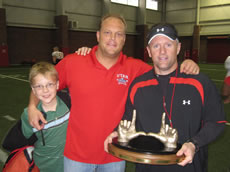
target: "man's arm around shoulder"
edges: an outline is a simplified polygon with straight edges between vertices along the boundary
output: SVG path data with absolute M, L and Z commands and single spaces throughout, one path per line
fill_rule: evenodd
M 41 112 L 37 109 L 37 105 L 39 102 L 39 101 L 32 91 L 31 91 L 29 103 L 28 108 L 28 117 L 30 125 L 39 130 L 41 130 L 44 126 L 45 122 L 46 124 L 47 122 L 44 118 Z M 39 122 L 41 119 L 42 124 L 40 125 L 39 126 Z

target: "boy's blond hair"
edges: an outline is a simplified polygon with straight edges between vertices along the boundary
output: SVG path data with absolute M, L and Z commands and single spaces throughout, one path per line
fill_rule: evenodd
M 34 64 L 30 70 L 29 77 L 30 86 L 31 85 L 33 85 L 34 79 L 38 74 L 41 74 L 45 76 L 49 75 L 55 77 L 56 81 L 58 81 L 59 77 L 58 79 L 58 74 L 53 64 L 46 62 L 39 62 L 35 64 Z

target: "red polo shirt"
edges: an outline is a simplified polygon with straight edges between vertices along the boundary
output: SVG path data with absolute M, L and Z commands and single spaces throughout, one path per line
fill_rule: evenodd
M 123 115 L 129 86 L 133 79 L 151 69 L 152 67 L 141 61 L 130 57 L 128 57 L 121 52 L 117 63 L 109 69 L 107 69 L 98 62 L 95 55 L 95 51 L 98 49 L 96 45 L 88 56 L 84 56 L 73 54 L 66 56 L 56 67 L 59 74 L 60 86 L 60 90 L 68 86 L 71 97 L 71 104 L 72 104 L 67 132 L 66 144 L 64 154 L 68 158 L 76 161 L 95 164 L 101 164 L 119 161 L 120 160 L 109 154 L 104 151 L 104 141 L 106 138 L 114 129 L 119 123 Z

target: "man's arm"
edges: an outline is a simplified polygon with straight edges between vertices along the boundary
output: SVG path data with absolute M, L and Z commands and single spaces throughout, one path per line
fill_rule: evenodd
M 197 63 L 196 64 L 193 60 L 187 59 L 183 61 L 180 68 L 180 72 L 182 73 L 191 74 L 195 74 L 195 75 L 199 74 L 200 69 Z M 76 51 L 74 52 L 77 53 L 78 55 L 82 55 L 86 56 L 85 55 L 90 53 L 91 49 L 92 48 L 86 47 L 82 47 L 80 48 Z
M 222 104 L 220 96 L 218 91 L 214 84 L 213 84 L 207 77 L 204 85 L 205 94 L 205 98 L 203 107 L 203 111 L 202 118 L 200 122 L 202 123 L 202 127 L 198 133 L 194 136 L 191 138 L 189 138 L 188 142 L 184 143 L 181 148 L 177 153 L 178 156 L 185 155 L 185 159 L 180 163 L 177 164 L 184 166 L 188 163 L 192 163 L 194 155 L 202 147 L 207 145 L 216 139 L 223 131 L 225 127 L 225 119 L 224 108 Z M 202 78 L 203 81 L 206 78 Z
M 118 136 L 118 132 L 116 131 L 113 132 L 108 136 L 104 142 L 104 150 L 108 153 L 109 153 L 108 148 L 108 144 L 111 143 L 112 143 L 113 138 L 117 137 Z
M 224 104 L 230 103 L 230 77 L 229 76 L 225 78 L 224 81 L 221 92 L 221 95 L 224 102 Z
M 77 53 L 78 55 L 82 55 L 86 56 L 86 54 L 89 54 L 91 50 L 91 48 L 87 47 L 82 47 L 80 48 L 76 51 L 74 52 Z
M 200 69 L 197 63 L 196 64 L 193 60 L 187 59 L 183 61 L 181 65 L 180 70 L 181 73 L 192 74 L 196 75 L 199 74 Z
M 56 63 L 56 56 L 52 56 L 52 60 L 55 65 Z
M 177 164 L 179 165 L 184 166 L 188 164 L 189 162 L 189 164 L 192 163 L 194 155 L 195 155 L 195 149 L 196 149 L 194 144 L 191 142 L 187 142 L 183 144 L 181 149 L 178 151 L 176 155 L 179 156 L 180 156 L 184 155 L 185 157 L 186 158 L 179 163 Z
M 39 130 L 41 130 L 44 126 L 45 122 L 46 124 L 47 122 L 44 118 L 42 114 L 37 108 L 37 104 L 39 103 L 39 99 L 37 99 L 37 98 L 32 91 L 31 91 L 29 103 L 28 108 L 28 117 L 30 125 Z M 40 126 L 39 123 L 40 119 L 42 122 L 42 123 Z

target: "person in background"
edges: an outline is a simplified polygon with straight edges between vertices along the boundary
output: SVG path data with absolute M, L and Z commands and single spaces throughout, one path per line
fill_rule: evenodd
M 222 95 L 224 103 L 225 104 L 226 104 L 230 103 L 230 56 L 228 56 L 225 61 L 224 65 L 226 70 L 227 70 L 227 73 L 225 77 L 222 89 Z
M 63 52 L 59 51 L 59 49 L 56 45 L 53 49 L 52 56 L 52 61 L 54 65 L 55 63 L 55 65 L 64 58 L 64 56 Z
M 28 117 L 28 108 L 25 108 L 23 113 L 21 117 L 22 125 L 22 131 L 25 137 L 29 138 L 35 133 L 38 140 L 35 142 L 33 156 L 35 164 L 37 165 L 41 172 L 49 172 L 53 171 L 58 172 L 64 172 L 64 157 L 63 155 L 66 137 L 66 133 L 69 115 L 69 109 L 61 99 L 56 95 L 59 85 L 58 74 L 53 64 L 45 62 L 40 62 L 33 65 L 30 71 L 29 78 L 30 84 L 33 92 L 39 101 L 37 106 L 38 110 L 43 112 L 46 117 L 47 122 L 42 130 L 38 130 L 34 128 L 29 124 Z
M 138 76 L 153 68 L 151 66 L 138 59 L 126 56 L 122 51 L 126 38 L 126 22 L 120 15 L 112 14 L 104 16 L 101 20 L 100 27 L 96 34 L 98 45 L 94 46 L 89 54 L 85 56 L 75 53 L 67 56 L 55 66 L 59 75 L 59 83 L 60 89 L 68 87 L 71 95 L 71 113 L 67 131 L 67 135 L 66 144 L 64 152 L 64 172 L 70 172 L 74 171 L 83 172 L 100 172 L 104 171 L 117 172 L 121 172 L 125 171 L 125 162 L 111 155 L 104 151 L 104 141 L 110 132 L 111 133 L 118 124 L 121 119 L 124 112 L 125 103 L 130 83 Z M 37 102 L 36 98 L 32 93 L 30 98 L 29 111 L 30 124 L 39 130 L 43 128 L 43 125 L 39 125 L 37 121 L 41 120 L 45 125 L 46 121 L 36 107 Z M 199 72 L 199 67 L 193 61 L 186 61 L 182 66 L 181 71 L 186 72 L 195 73 Z
M 141 132 L 150 133 L 149 135 L 161 140 L 164 144 L 168 139 L 170 142 L 176 138 L 176 129 L 178 133 L 178 141 L 182 146 L 176 155 L 179 156 L 185 155 L 185 159 L 175 165 L 158 165 L 136 164 L 136 172 L 207 172 L 208 144 L 213 141 L 223 132 L 225 124 L 225 116 L 222 102 L 217 89 L 208 77 L 201 73 L 197 75 L 188 75 L 179 71 L 179 65 L 177 61 L 177 56 L 180 52 L 181 46 L 175 27 L 167 23 L 161 23 L 153 26 L 147 38 L 148 43 L 147 48 L 149 55 L 152 59 L 154 65 L 152 69 L 138 77 L 130 84 L 124 117 L 119 126 L 121 131 L 118 133 L 125 133 L 130 138 Z M 107 144 L 111 142 L 113 137 L 119 136 L 116 130 L 105 139 L 105 151 L 108 151 Z M 133 110 L 137 113 L 133 116 Z M 162 117 L 162 113 L 167 114 Z

